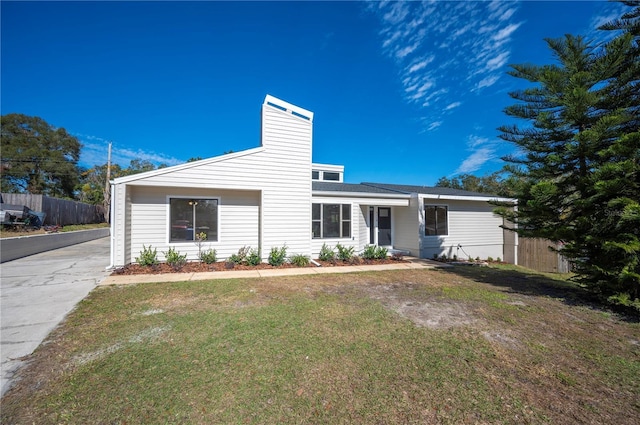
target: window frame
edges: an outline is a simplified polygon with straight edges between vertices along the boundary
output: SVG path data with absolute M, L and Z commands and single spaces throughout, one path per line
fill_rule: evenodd
M 353 207 L 351 203 L 314 202 L 312 202 L 312 212 L 311 216 L 312 228 L 312 239 L 351 239 L 353 231 L 352 219 L 353 211 Z M 339 232 L 339 236 L 324 236 L 324 220 L 325 206 L 338 206 L 339 216 L 338 224 Z M 320 236 L 315 236 L 314 229 L 314 224 L 319 224 Z M 345 236 L 344 233 L 344 227 L 346 223 L 349 223 L 349 234 Z M 314 209 L 319 205 L 319 218 L 314 218 Z M 348 207 L 348 218 L 345 218 L 345 207 Z
M 429 237 L 436 237 L 449 236 L 449 205 L 443 204 L 432 204 L 424 203 L 424 236 Z M 434 208 L 435 220 L 435 224 L 434 228 L 436 233 L 432 234 L 428 234 L 427 221 L 427 215 L 428 217 L 427 208 Z M 445 213 L 445 233 L 437 233 L 439 226 L 438 217 L 437 213 L 438 209 L 444 209 Z
M 220 231 L 221 227 L 220 222 L 220 215 L 221 197 L 217 196 L 201 196 L 167 195 L 166 197 L 167 213 L 167 230 L 166 239 L 168 244 L 182 244 L 186 243 L 193 244 L 195 241 L 195 233 L 194 236 L 194 240 L 172 240 L 171 234 L 172 228 L 171 203 L 172 199 L 192 200 L 201 201 L 211 201 L 213 200 L 217 202 L 216 215 L 215 219 L 216 225 L 216 239 L 207 239 L 207 242 L 216 243 L 221 242 Z M 195 208 L 194 204 L 193 208 Z

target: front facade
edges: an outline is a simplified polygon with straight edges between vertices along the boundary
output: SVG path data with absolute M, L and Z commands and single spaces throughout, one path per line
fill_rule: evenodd
M 111 233 L 111 267 L 119 267 L 133 262 L 146 245 L 156 248 L 160 256 L 171 247 L 197 261 L 198 251 L 197 235 L 206 234 L 206 239 L 199 248 L 216 249 L 219 259 L 226 259 L 246 245 L 260 250 L 265 260 L 272 248 L 286 245 L 288 254 L 301 254 L 317 258 L 323 244 L 353 246 L 358 253 L 371 244 L 398 250 L 417 257 L 448 256 L 515 259 L 515 243 L 509 243 L 500 227 L 502 219 L 492 213 L 492 206 L 487 202 L 496 197 L 450 189 L 391 185 L 372 183 L 352 184 L 344 183 L 344 166 L 311 163 L 313 113 L 271 96 L 266 96 L 262 109 L 261 147 L 112 180 Z

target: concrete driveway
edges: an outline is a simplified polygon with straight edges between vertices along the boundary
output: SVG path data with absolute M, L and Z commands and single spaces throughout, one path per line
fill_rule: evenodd
M 0 267 L 0 347 L 2 396 L 9 389 L 16 372 L 26 361 L 22 358 L 31 354 L 47 336 L 83 298 L 109 274 L 106 269 L 109 265 L 110 237 L 103 238 L 42 253 L 4 263 Z

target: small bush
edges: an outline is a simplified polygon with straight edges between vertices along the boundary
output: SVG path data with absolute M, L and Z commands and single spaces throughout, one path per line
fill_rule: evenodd
M 439 254 L 435 253 L 433 255 L 433 260 L 438 260 L 438 255 Z
M 243 246 L 243 247 L 239 249 L 237 253 L 230 256 L 227 261 L 236 264 L 236 265 L 245 264 L 250 250 L 250 246 Z
M 296 254 L 292 256 L 291 256 L 289 260 L 291 264 L 292 264 L 298 267 L 305 267 L 309 265 L 310 261 L 309 257 L 302 254 Z
M 338 251 L 337 257 L 339 260 L 347 262 L 351 260 L 351 259 L 354 255 L 354 247 L 345 247 L 338 243 L 336 246 L 336 248 Z
M 487 262 L 492 262 L 495 260 L 490 256 L 488 257 L 487 258 Z
M 152 266 L 158 264 L 157 253 L 157 249 L 152 249 L 151 245 L 147 248 L 143 243 L 143 250 L 140 252 L 140 256 L 135 258 L 135 261 L 139 264 L 143 266 Z
M 334 250 L 324 243 L 320 251 L 319 256 L 319 260 L 324 261 L 332 262 L 335 261 L 336 257 Z
M 378 259 L 386 259 L 386 258 L 388 254 L 388 249 L 383 247 L 377 247 L 376 251 L 375 252 L 375 258 Z
M 200 260 L 205 263 L 207 264 L 211 264 L 216 262 L 217 260 L 217 253 L 215 249 L 210 249 L 208 250 L 202 251 L 199 256 Z
M 246 264 L 253 266 L 257 266 L 258 265 L 262 262 L 261 257 L 260 251 L 256 249 L 252 249 L 249 253 L 246 258 Z
M 287 251 L 286 245 L 281 248 L 276 247 L 272 247 L 268 259 L 268 263 L 272 266 L 280 266 L 285 262 L 286 258 L 286 249 Z
M 364 249 L 362 254 L 362 258 L 366 260 L 372 260 L 377 258 L 377 250 L 375 245 L 366 245 Z
M 499 263 L 503 262 L 502 261 L 501 257 L 497 257 L 496 261 Z
M 166 262 L 173 268 L 177 270 L 182 268 L 187 262 L 187 254 L 182 255 L 176 250 L 172 247 L 166 252 L 164 252 L 166 258 Z
M 348 260 L 349 264 L 354 265 L 360 265 L 364 263 L 364 261 L 360 256 L 354 255 Z

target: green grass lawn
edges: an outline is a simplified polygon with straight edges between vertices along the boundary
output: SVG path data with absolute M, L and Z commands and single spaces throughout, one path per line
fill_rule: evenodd
M 240 424 L 311 423 L 323 424 L 470 423 L 601 423 L 636 424 L 640 413 L 640 325 L 589 305 L 580 290 L 558 279 L 506 269 L 460 267 L 445 271 L 426 270 L 135 285 L 127 287 L 100 287 L 93 291 L 34 354 L 19 383 L 2 400 L 1 423 L 207 424 L 220 423 Z

